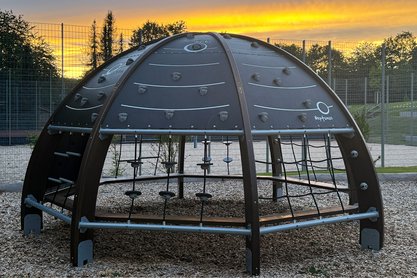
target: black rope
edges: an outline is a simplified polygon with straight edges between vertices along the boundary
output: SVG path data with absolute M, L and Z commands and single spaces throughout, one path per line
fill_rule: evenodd
M 318 216 L 320 216 L 320 210 L 318 204 L 311 186 L 311 182 L 309 170 L 309 166 L 307 164 L 307 155 L 306 158 L 306 170 L 309 187 L 310 193 L 312 197 L 314 204 L 317 210 Z M 304 134 L 303 141 L 307 143 L 307 145 L 308 147 L 308 139 L 306 135 L 307 134 Z M 307 152 L 307 154 L 311 161 L 311 156 L 310 149 L 310 148 L 307 147 Z M 314 180 L 317 181 L 317 178 L 313 167 L 312 169 L 314 177 Z M 310 162 L 311 166 L 313 164 Z
M 160 157 L 161 148 L 162 138 L 162 134 L 159 139 L 158 151 L 157 155 L 157 159 L 155 164 L 154 173 L 154 177 L 156 174 L 158 165 Z
M 167 176 L 166 191 L 162 191 L 159 193 L 164 199 L 163 220 L 163 224 L 165 224 L 167 205 L 168 199 L 176 195 L 174 193 L 169 191 L 170 181 L 170 177 L 171 171 L 175 163 L 172 159 L 172 135 L 170 134 L 168 138 L 168 161 L 161 163 L 164 163 L 167 170 Z
M 334 184 L 337 195 L 342 209 L 344 213 L 345 211 L 344 206 L 339 192 L 335 178 L 335 175 L 333 165 L 331 152 L 331 148 L 329 147 L 327 148 L 326 149 L 326 155 L 329 159 L 329 172 L 332 179 L 333 184 Z M 325 136 L 325 141 L 328 146 L 331 146 L 330 135 L 329 133 L 326 138 Z
M 289 195 L 288 185 L 287 174 L 286 170 L 285 163 L 283 163 L 283 157 L 282 155 L 280 163 L 282 163 L 282 167 L 284 176 L 284 182 L 286 193 L 285 197 L 286 196 L 289 207 L 293 220 L 295 219 L 294 212 L 292 207 L 291 202 Z M 282 137 L 278 136 L 278 141 L 279 153 L 283 154 L 282 153 L 281 138 Z
M 290 136 L 291 146 L 292 153 L 294 160 L 294 161 L 298 161 L 297 160 L 294 148 L 292 136 Z M 298 163 L 295 164 L 296 166 L 299 178 L 301 179 L 301 174 Z
M 201 201 L 200 216 L 200 224 L 202 224 L 204 209 L 205 202 L 206 202 L 210 195 L 206 193 L 207 173 L 208 169 L 211 165 L 210 160 L 208 156 L 208 145 L 211 143 L 207 141 L 207 136 L 205 136 L 204 141 L 204 150 L 203 163 L 200 164 L 202 169 L 203 169 L 203 190 L 202 194 L 197 194 L 198 198 L 199 196 Z

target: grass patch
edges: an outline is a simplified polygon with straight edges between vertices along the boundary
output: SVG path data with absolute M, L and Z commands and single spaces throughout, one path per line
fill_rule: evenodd
M 405 139 L 405 135 L 417 135 L 416 129 L 417 125 L 415 122 L 415 118 L 409 117 L 401 117 L 399 113 L 404 112 L 417 111 L 417 103 L 415 100 L 413 104 L 409 101 L 405 102 L 400 102 L 386 103 L 385 108 L 386 118 L 385 122 L 386 126 L 385 137 L 385 143 L 389 144 L 412 145 L 416 145 L 411 142 L 407 142 Z M 376 110 L 372 117 L 365 119 L 369 129 L 369 138 L 366 142 L 380 143 L 381 139 L 381 113 Z M 375 104 L 361 105 L 357 104 L 349 106 L 349 111 L 354 115 L 371 108 L 375 106 Z
M 380 167 L 376 168 L 377 173 L 414 173 L 412 172 L 417 173 L 417 166 L 410 166 L 406 167 Z

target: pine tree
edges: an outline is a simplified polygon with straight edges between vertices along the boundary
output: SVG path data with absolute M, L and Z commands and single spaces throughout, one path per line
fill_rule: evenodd
M 108 12 L 105 18 L 100 39 L 100 55 L 103 61 L 105 62 L 111 58 L 113 57 L 114 34 L 115 32 L 115 20 L 112 11 L 108 11 Z

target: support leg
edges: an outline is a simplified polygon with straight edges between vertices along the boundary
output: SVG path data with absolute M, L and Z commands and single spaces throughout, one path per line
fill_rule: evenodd
M 256 275 L 256 276 L 260 274 L 260 246 L 259 239 L 260 241 L 259 234 L 256 236 L 250 236 L 246 237 L 246 269 L 248 273 L 252 275 Z

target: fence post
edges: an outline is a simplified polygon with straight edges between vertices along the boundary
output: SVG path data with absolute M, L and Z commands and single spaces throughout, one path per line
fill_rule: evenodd
M 329 41 L 328 44 L 328 78 L 327 82 L 330 87 L 332 83 L 331 84 L 332 78 L 332 56 L 331 41 Z
M 302 42 L 302 60 L 305 64 L 306 60 L 306 42 L 304 39 Z
M 38 81 L 35 81 L 35 129 L 37 132 L 38 128 Z
M 414 145 L 414 119 L 413 121 L 414 115 L 414 78 L 414 74 L 412 71 L 411 75 L 410 94 L 411 108 L 410 106 L 411 113 L 410 111 L 411 117 L 411 132 L 410 136 L 411 140 L 411 144 Z
M 52 108 L 53 110 L 52 105 L 52 72 L 50 68 L 49 84 L 49 115 L 51 118 L 52 114 Z
M 345 79 L 345 105 L 347 108 L 348 104 L 348 79 Z
M 269 143 L 267 139 L 266 142 L 265 148 L 266 156 L 266 173 L 269 173 Z
M 12 88 L 11 81 L 11 69 L 9 69 L 9 74 L 8 81 L 6 87 L 7 87 L 6 92 L 6 105 L 7 113 L 6 113 L 8 129 L 8 137 L 9 145 L 12 145 L 11 123 L 12 122 L 11 115 L 12 115 L 11 110 L 11 92 Z
M 15 119 L 16 117 L 15 125 L 15 129 L 18 130 L 19 130 L 19 86 L 16 86 L 15 95 Z
M 385 43 L 382 44 L 381 53 L 381 104 L 381 108 L 380 106 L 381 112 L 381 167 L 385 167 L 385 95 L 385 81 L 386 83 L 385 68 L 386 61 L 385 52 Z
M 61 23 L 61 101 L 64 97 L 64 89 L 65 91 L 64 84 L 64 25 L 65 24 Z
M 365 77 L 364 80 L 364 105 L 366 110 L 367 100 L 367 82 L 368 84 L 367 79 L 367 77 Z

